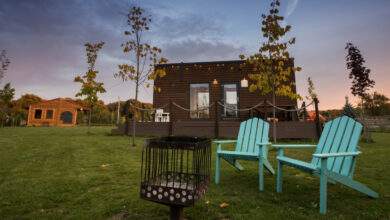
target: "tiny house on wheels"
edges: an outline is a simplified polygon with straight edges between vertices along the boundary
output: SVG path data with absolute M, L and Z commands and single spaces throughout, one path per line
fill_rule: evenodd
M 58 98 L 51 100 L 47 100 L 34 104 L 30 105 L 28 113 L 28 118 L 27 125 L 30 126 L 72 126 L 76 125 L 77 114 L 78 110 L 82 110 L 82 107 L 76 103 L 74 101 L 62 98 Z
M 258 91 L 250 92 L 249 89 L 250 82 L 248 76 L 251 72 L 251 68 L 243 65 L 244 61 L 238 60 L 231 61 L 196 62 L 190 63 L 172 63 L 157 65 L 156 68 L 162 68 L 166 70 L 166 75 L 155 80 L 154 84 L 156 88 L 154 93 L 153 100 L 154 108 L 161 108 L 165 112 L 169 112 L 172 120 L 179 121 L 187 121 L 214 120 L 217 113 L 220 120 L 229 120 L 242 121 L 250 117 L 260 117 L 264 119 L 268 119 L 272 117 L 272 110 L 271 106 L 265 104 L 265 100 L 272 101 L 272 96 L 260 96 Z M 298 102 L 287 97 L 276 96 L 276 106 L 286 109 L 295 109 Z M 293 121 L 297 120 L 296 112 L 290 111 L 277 111 L 277 121 Z M 291 79 L 295 84 L 295 75 L 293 73 Z M 287 65 L 293 66 L 294 63 L 292 59 Z M 219 108 L 214 108 L 216 104 Z

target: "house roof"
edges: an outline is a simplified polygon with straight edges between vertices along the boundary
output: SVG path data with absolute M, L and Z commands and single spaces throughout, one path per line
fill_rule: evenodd
M 161 64 L 157 64 L 156 67 L 174 66 L 183 65 L 204 65 L 221 64 L 239 64 L 244 62 L 244 60 L 224 60 L 222 61 L 211 61 L 193 62 L 181 62 L 171 63 Z M 293 60 L 294 62 L 294 58 L 290 58 L 292 62 Z
M 224 61 L 213 61 L 195 62 L 180 62 L 174 63 L 158 64 L 155 66 L 160 67 L 174 65 L 174 66 L 181 65 L 195 65 L 193 64 L 199 65 L 216 64 L 226 64 L 241 63 L 244 61 L 240 60 L 226 60 Z
M 29 106 L 34 107 L 43 107 L 47 106 L 60 105 L 66 107 L 75 108 L 79 109 L 84 108 L 75 101 L 69 98 L 56 98 L 54 99 L 48 100 L 44 100 L 38 103 L 32 104 Z

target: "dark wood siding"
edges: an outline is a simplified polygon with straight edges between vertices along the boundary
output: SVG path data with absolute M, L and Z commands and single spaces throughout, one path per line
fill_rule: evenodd
M 312 139 L 317 138 L 316 128 L 315 122 L 286 121 L 286 122 L 277 122 L 277 139 Z M 215 138 L 215 124 L 211 121 L 182 121 L 172 123 L 173 128 L 172 135 L 198 136 Z M 164 122 L 136 122 L 136 136 L 166 136 L 170 134 L 170 123 Z M 236 121 L 221 121 L 219 124 L 219 131 L 218 138 L 237 138 L 240 122 Z M 117 134 L 124 134 L 124 123 L 117 128 L 112 130 L 112 133 Z M 270 130 L 269 134 L 271 138 L 273 134 L 272 129 L 273 124 L 270 124 Z M 130 124 L 129 127 L 128 135 L 132 135 L 132 127 Z
M 271 96 L 266 97 L 262 96 L 255 92 L 251 93 L 248 88 L 242 88 L 239 81 L 244 78 L 249 79 L 247 74 L 251 72 L 249 68 L 241 68 L 242 61 L 224 61 L 220 62 L 190 63 L 185 63 L 165 64 L 156 67 L 159 68 L 165 68 L 167 75 L 154 81 L 155 87 L 160 88 L 161 92 L 154 92 L 153 102 L 155 108 L 165 106 L 164 111 L 170 112 L 168 103 L 172 101 L 186 108 L 190 108 L 190 84 L 205 83 L 209 83 L 210 100 L 210 104 L 220 101 L 223 97 L 223 84 L 237 84 L 238 99 L 238 108 L 249 108 L 265 100 L 265 98 L 270 101 L 272 100 Z M 175 121 L 183 121 L 190 120 L 189 112 L 181 110 L 173 106 L 171 114 Z M 277 97 L 276 104 L 281 107 L 290 108 L 296 107 L 296 102 L 286 97 Z M 239 112 L 238 120 L 246 118 L 251 114 L 249 112 Z M 215 115 L 214 105 L 210 110 L 210 120 L 214 119 Z M 272 112 L 271 108 L 263 109 L 261 107 L 257 110 Z M 215 78 L 218 82 L 217 86 L 212 83 Z M 219 107 L 221 113 L 223 107 Z M 293 79 L 295 82 L 295 76 L 293 75 Z M 293 65 L 293 60 L 290 64 Z

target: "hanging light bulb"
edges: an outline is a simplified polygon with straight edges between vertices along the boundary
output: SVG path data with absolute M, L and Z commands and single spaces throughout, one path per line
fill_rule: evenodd
M 245 88 L 248 87 L 248 81 L 245 77 L 240 81 L 241 87 Z

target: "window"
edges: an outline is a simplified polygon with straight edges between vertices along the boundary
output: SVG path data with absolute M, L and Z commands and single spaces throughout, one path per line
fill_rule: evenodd
M 72 120 L 73 116 L 71 112 L 67 111 L 63 112 L 62 111 L 60 118 L 61 119 L 63 124 L 72 124 Z
M 223 85 L 223 98 L 225 107 L 224 108 L 224 116 L 227 117 L 237 117 L 238 100 L 237 91 L 237 85 L 235 84 L 227 84 Z
M 209 85 L 207 84 L 191 84 L 190 87 L 190 110 L 191 110 L 190 114 L 190 118 L 208 118 L 209 116 L 209 108 L 208 110 L 209 104 Z
M 46 110 L 46 119 L 53 119 L 53 110 Z
M 34 118 L 37 119 L 41 119 L 42 115 L 42 110 L 40 109 L 35 109 Z

